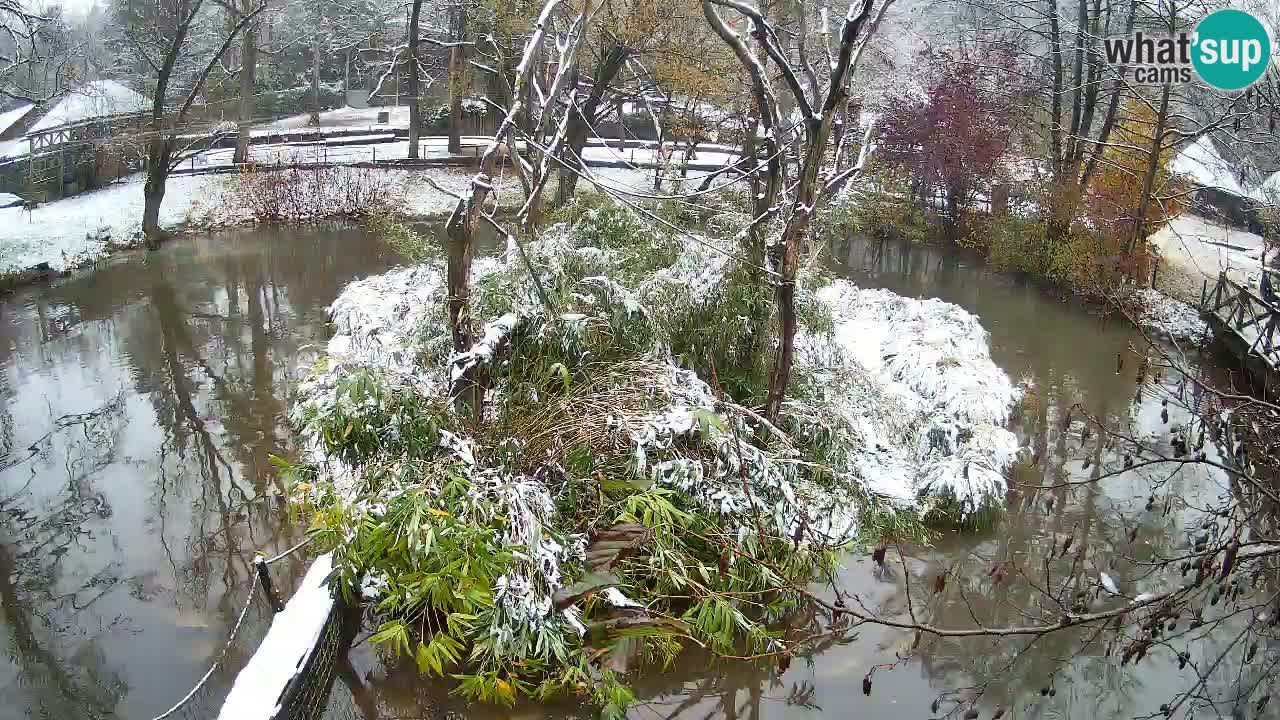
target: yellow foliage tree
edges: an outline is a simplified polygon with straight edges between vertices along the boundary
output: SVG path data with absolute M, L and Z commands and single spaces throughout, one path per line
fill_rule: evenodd
M 1156 112 L 1149 104 L 1130 99 L 1124 103 L 1108 145 L 1102 156 L 1100 172 L 1091 192 L 1090 215 L 1096 227 L 1118 238 L 1127 238 L 1132 234 L 1136 211 L 1140 203 L 1144 176 L 1148 169 L 1156 124 Z M 1176 199 L 1151 203 L 1145 217 L 1142 237 L 1147 237 L 1183 209 Z M 1159 156 L 1154 187 L 1157 196 L 1168 196 L 1173 179 L 1171 163 L 1176 153 L 1172 143 L 1166 138 Z

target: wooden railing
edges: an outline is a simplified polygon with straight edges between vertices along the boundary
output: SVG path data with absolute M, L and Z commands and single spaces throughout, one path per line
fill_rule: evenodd
M 1280 368 L 1280 309 L 1264 300 L 1248 288 L 1229 279 L 1225 273 L 1221 273 L 1211 292 L 1206 285 L 1202 291 L 1201 310 L 1215 317 L 1222 326 L 1240 337 L 1247 348 L 1246 354 L 1260 356 L 1274 372 Z

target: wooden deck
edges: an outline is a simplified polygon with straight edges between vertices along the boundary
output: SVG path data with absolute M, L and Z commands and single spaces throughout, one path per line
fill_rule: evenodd
M 1202 293 L 1200 308 L 1203 317 L 1210 325 L 1216 336 L 1245 366 L 1268 394 L 1280 391 L 1280 308 L 1266 302 L 1254 291 L 1231 280 L 1222 272 L 1212 290 L 1206 285 Z

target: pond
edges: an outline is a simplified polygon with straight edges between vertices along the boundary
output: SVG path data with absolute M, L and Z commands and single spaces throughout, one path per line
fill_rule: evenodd
M 397 259 L 356 227 L 240 230 L 175 241 L 153 255 L 130 254 L 48 287 L 26 288 L 0 305 L 0 625 L 8 651 L 0 676 L 0 718 L 152 718 L 183 696 L 216 658 L 250 588 L 253 552 L 278 553 L 303 537 L 276 499 L 282 487 L 270 458 L 288 453 L 287 408 L 290 388 L 316 357 L 327 334 L 324 309 L 347 281 L 392 267 Z M 1160 400 L 1138 392 L 1131 346 L 1144 347 L 1140 334 L 962 256 L 926 247 L 853 240 L 830 247 L 831 269 L 865 285 L 952 301 L 979 315 L 991 335 L 993 359 L 1032 394 L 1014 429 L 1039 459 L 1036 469 L 1018 473 L 1005 518 L 983 532 L 943 537 L 931 547 L 890 550 L 891 573 L 878 572 L 866 556 L 852 555 L 838 582 L 868 606 L 892 613 L 924 608 L 937 625 L 1016 624 L 1036 596 L 1024 584 L 994 587 L 988 572 L 997 563 L 1049 572 L 1056 583 L 1072 568 L 1048 554 L 1068 533 L 1094 548 L 1089 558 L 1112 557 L 1107 569 L 1128 587 L 1142 584 L 1141 560 L 1186 541 L 1181 497 L 1192 503 L 1226 491 L 1220 478 L 1187 469 L 1166 480 L 1157 502 L 1172 501 L 1170 512 L 1147 512 L 1149 483 L 1127 474 L 1096 484 L 1070 486 L 1122 461 L 1118 449 L 1061 429 L 1063 416 L 1074 404 L 1111 425 L 1163 438 Z M 1067 632 L 1039 639 L 915 641 L 906 631 L 864 626 L 781 669 L 777 663 L 714 662 L 689 652 L 673 667 L 641 669 L 633 680 L 640 701 L 631 717 L 928 717 L 939 692 L 986 687 L 979 706 L 1087 718 L 1152 714 L 1182 680 L 1167 652 L 1133 670 L 1102 654 L 1076 657 Z M 384 663 L 359 639 L 339 668 L 326 718 L 512 717 L 513 711 L 465 705 L 406 666 Z M 180 716 L 210 717 L 269 622 L 269 609 L 255 600 L 225 665 Z M 583 707 L 523 705 L 513 712 L 520 717 L 591 716 Z M 300 554 L 272 568 L 287 591 L 306 570 Z M 958 578 L 936 595 L 926 586 L 942 568 Z M 861 678 L 875 666 L 874 691 L 863 696 Z M 1180 379 L 1172 374 L 1161 381 L 1175 392 Z
M 250 585 L 252 554 L 286 549 L 304 536 L 274 501 L 281 488 L 270 458 L 288 452 L 287 401 L 293 382 L 313 361 L 327 334 L 325 308 L 347 281 L 384 270 L 396 260 L 357 228 L 313 228 L 299 231 L 250 230 L 178 240 L 151 254 L 131 253 L 47 287 L 28 287 L 0 303 L 0 611 L 5 660 L 0 661 L 1 718 L 152 718 L 178 700 L 204 673 L 222 647 Z M 228 672 L 219 672 L 185 717 L 212 717 L 237 670 L 266 629 L 261 602 L 246 617 L 243 640 L 230 649 Z M 272 568 L 286 586 L 300 579 L 307 561 L 295 557 Z

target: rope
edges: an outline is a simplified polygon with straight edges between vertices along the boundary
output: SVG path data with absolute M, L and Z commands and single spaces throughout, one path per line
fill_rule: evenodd
M 311 538 L 307 537 L 299 543 L 275 556 L 269 559 L 263 560 L 267 564 L 272 564 L 290 555 L 299 549 L 307 545 L 311 542 Z
M 243 607 L 231 632 L 218 657 L 211 666 L 191 690 L 180 700 L 174 705 L 163 713 L 157 716 L 152 720 L 164 720 L 175 713 L 191 700 L 194 696 L 204 685 L 223 661 L 243 622 L 251 605 L 255 590 L 251 579 Z
M 165 720 L 186 705 L 205 684 L 223 661 L 231 645 L 234 641 L 251 605 L 256 590 L 254 579 L 251 578 L 243 607 L 218 657 L 201 678 L 184 697 L 163 713 L 154 717 L 153 720 Z M 259 561 L 269 565 L 286 557 L 312 542 L 309 536 L 297 544 L 269 559 Z

